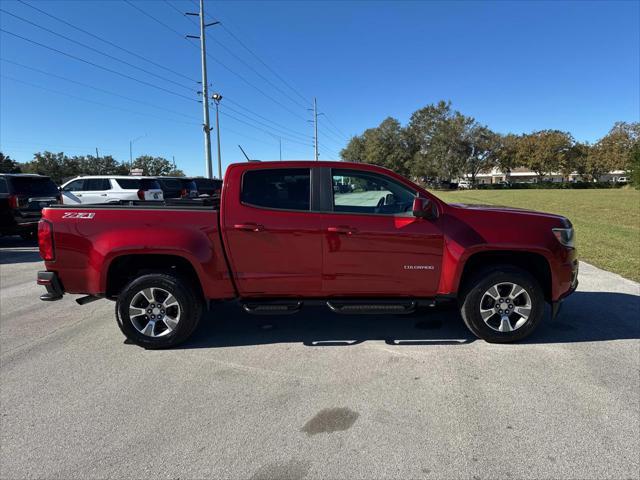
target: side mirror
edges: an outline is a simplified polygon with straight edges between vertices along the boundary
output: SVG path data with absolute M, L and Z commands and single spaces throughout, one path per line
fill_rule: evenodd
M 426 198 L 420 197 L 415 197 L 413 203 L 412 211 L 414 216 L 418 218 L 422 218 L 431 219 L 437 218 L 437 210 L 435 206 L 431 200 Z

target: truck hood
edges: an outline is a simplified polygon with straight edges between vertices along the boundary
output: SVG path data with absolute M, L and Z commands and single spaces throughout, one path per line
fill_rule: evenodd
M 484 212 L 501 213 L 515 215 L 543 217 L 558 220 L 564 223 L 568 221 L 564 216 L 556 214 L 531 210 L 514 207 L 510 207 L 494 205 L 475 204 L 453 203 L 448 204 L 455 209 L 471 210 Z

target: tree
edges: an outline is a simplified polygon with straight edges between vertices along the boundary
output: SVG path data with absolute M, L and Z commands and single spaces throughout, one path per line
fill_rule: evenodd
M 0 173 L 21 173 L 21 169 L 19 163 L 11 159 L 7 154 L 6 156 L 0 151 Z
M 460 176 L 464 169 L 465 162 L 468 156 L 468 132 L 475 122 L 473 118 L 467 117 L 456 111 L 452 111 L 450 102 L 441 101 L 436 104 L 429 105 L 417 111 L 412 115 L 407 128 L 410 137 L 409 144 L 413 146 L 414 151 L 410 169 L 414 176 L 421 177 L 438 177 L 449 181 Z
M 23 171 L 26 173 L 35 173 L 51 177 L 53 181 L 59 184 L 79 174 L 79 163 L 77 158 L 69 158 L 62 152 L 54 153 L 46 151 L 41 153 L 39 152 L 34 154 L 34 159 L 24 165 Z
M 132 168 L 143 170 L 143 175 L 156 176 L 166 175 L 170 172 L 174 170 L 173 165 L 166 159 L 162 157 L 154 157 L 147 155 L 143 155 L 138 157 L 134 160 Z
M 464 163 L 463 171 L 471 176 L 471 181 L 474 186 L 476 183 L 476 177 L 479 173 L 486 172 L 496 165 L 497 161 L 497 153 L 500 148 L 500 137 L 485 126 L 480 125 L 474 122 L 467 131 L 465 135 L 465 141 L 467 152 L 467 156 Z
M 352 137 L 348 145 L 341 152 L 342 160 L 369 163 L 389 168 L 401 174 L 409 173 L 408 164 L 411 158 L 407 142 L 407 136 L 399 121 L 389 116 L 377 127 L 368 129 L 360 136 Z
M 498 135 L 496 139 L 498 144 L 495 154 L 496 165 L 505 175 L 505 179 L 508 181 L 512 170 L 517 167 L 521 166 L 518 161 L 517 155 L 518 151 L 518 144 L 520 137 L 514 134 L 508 134 L 504 135 Z
M 616 122 L 608 134 L 598 141 L 592 148 L 587 162 L 588 166 L 587 170 L 591 177 L 596 180 L 602 175 L 610 171 L 619 170 L 630 171 L 632 166 L 633 152 L 635 147 L 640 141 L 640 123 Z
M 364 136 L 353 136 L 350 140 L 345 148 L 340 151 L 340 156 L 343 161 L 354 162 L 363 162 L 365 157 L 365 141 Z
M 544 130 L 522 136 L 519 142 L 516 156 L 518 163 L 522 164 L 530 169 L 538 175 L 540 181 L 542 181 L 545 175 L 559 171 L 562 163 L 567 161 L 567 158 L 571 153 L 574 143 L 572 136 L 568 133 L 555 130 Z
M 631 182 L 636 189 L 640 189 L 640 143 L 636 143 L 633 148 L 631 154 L 631 166 L 630 170 Z
M 109 155 L 96 157 L 88 155 L 84 156 L 73 157 L 78 163 L 79 174 L 84 175 L 126 175 L 130 172 L 126 165 L 119 162 Z

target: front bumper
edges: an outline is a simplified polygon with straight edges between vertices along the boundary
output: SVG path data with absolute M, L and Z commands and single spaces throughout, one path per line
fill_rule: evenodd
M 577 288 L 579 284 L 578 278 L 579 268 L 579 264 L 577 259 L 574 259 L 572 263 L 572 268 L 570 288 L 565 292 L 555 301 L 551 302 L 552 312 L 552 320 L 557 317 L 561 309 L 562 303 L 566 297 L 574 293 Z
M 39 271 L 37 275 L 37 284 L 42 285 L 46 287 L 47 293 L 41 294 L 40 299 L 44 301 L 53 301 L 61 299 L 64 295 L 64 291 L 56 273 L 57 272 Z

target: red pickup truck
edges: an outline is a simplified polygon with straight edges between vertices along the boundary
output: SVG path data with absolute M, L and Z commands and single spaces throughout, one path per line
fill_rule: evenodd
M 195 329 L 204 308 L 212 308 L 214 301 L 237 299 L 246 311 L 255 314 L 289 314 L 318 302 L 342 314 L 373 313 L 402 314 L 443 301 L 457 300 L 463 320 L 474 334 L 490 342 L 512 342 L 528 336 L 541 321 L 546 302 L 552 303 L 554 317 L 562 299 L 576 289 L 578 268 L 572 224 L 562 216 L 510 208 L 447 204 L 419 186 L 387 169 L 360 163 L 288 161 L 233 164 L 226 171 L 219 206 L 182 205 L 54 206 L 45 209 L 39 228 L 39 245 L 47 270 L 38 273 L 38 283 L 47 287 L 41 300 L 57 300 L 65 293 L 89 295 L 77 300 L 81 304 L 101 298 L 116 300 L 117 323 L 129 340 L 147 348 L 171 347 L 186 340 Z

